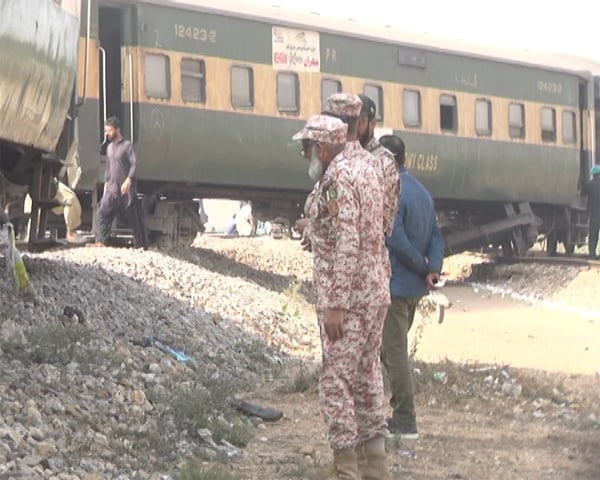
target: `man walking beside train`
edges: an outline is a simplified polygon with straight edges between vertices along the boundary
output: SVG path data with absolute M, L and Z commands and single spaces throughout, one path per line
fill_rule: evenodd
M 119 118 L 112 116 L 105 121 L 105 135 L 107 140 L 111 142 L 106 149 L 107 159 L 105 174 L 104 192 L 98 208 L 97 215 L 98 225 L 96 235 L 96 242 L 90 246 L 105 246 L 109 237 L 113 220 L 120 215 L 126 215 L 133 230 L 136 248 L 147 248 L 148 240 L 143 217 L 143 213 L 137 199 L 136 178 L 137 162 L 133 144 L 124 138 L 120 128 L 121 124 Z
M 318 182 L 309 205 L 310 241 L 313 253 L 313 282 L 317 297 L 316 308 L 320 329 L 322 352 L 322 364 L 319 382 L 319 395 L 321 412 L 328 429 L 328 438 L 334 454 L 335 478 L 346 480 L 389 480 L 384 438 L 386 433 L 383 384 L 379 356 L 383 321 L 389 302 L 388 273 L 381 260 L 384 237 L 382 233 L 383 197 L 374 169 L 369 162 L 347 156 L 346 136 L 348 127 L 339 119 L 324 115 L 313 115 L 293 138 L 302 141 L 304 158 L 310 161 L 311 177 Z M 358 116 L 360 102 L 350 107 Z M 326 472 L 318 478 L 330 478 Z
M 589 235 L 588 239 L 589 257 L 595 260 L 598 258 L 596 251 L 599 237 L 600 225 L 600 165 L 594 165 L 591 170 L 592 180 L 584 184 L 582 193 L 587 197 L 587 207 L 589 218 L 588 230 Z

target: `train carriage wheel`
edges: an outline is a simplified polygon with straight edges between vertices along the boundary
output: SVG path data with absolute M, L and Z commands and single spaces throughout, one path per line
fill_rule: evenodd
M 546 239 L 546 250 L 548 255 L 551 256 L 556 256 L 557 254 L 558 240 L 555 232 L 553 230 L 552 232 L 548 233 Z
M 575 244 L 572 242 L 565 242 L 564 245 L 565 251 L 567 255 L 573 255 L 573 254 L 575 250 Z

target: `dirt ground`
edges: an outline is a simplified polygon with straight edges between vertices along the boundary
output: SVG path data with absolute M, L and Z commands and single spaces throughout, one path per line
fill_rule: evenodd
M 554 372 L 591 375 L 600 370 L 600 321 L 530 305 L 481 291 L 475 292 L 471 286 L 464 284 L 444 288 L 444 293 L 453 303 L 442 324 L 428 323 L 424 328 L 418 350 L 418 358 L 429 361 L 438 361 L 446 357 L 458 362 L 475 362 L 509 364 L 514 367 L 537 369 Z
M 482 311 L 454 311 L 448 314 L 443 325 L 431 324 L 424 329 L 418 357 L 437 361 L 441 357 L 458 362 L 469 361 L 469 365 L 417 363 L 421 368 L 448 372 L 448 383 L 439 384 L 416 378 L 416 404 L 420 436 L 418 440 L 390 446 L 394 478 L 426 480 L 448 479 L 467 480 L 521 479 L 526 480 L 591 480 L 600 478 L 600 430 L 594 415 L 586 410 L 598 411 L 600 400 L 600 381 L 592 375 L 582 375 L 600 364 L 600 355 L 597 348 L 600 329 L 597 324 L 592 328 L 583 322 L 581 332 L 574 324 L 578 319 L 567 319 L 556 316 L 534 317 L 530 308 L 495 299 L 496 307 Z M 239 471 L 250 478 L 289 479 L 310 477 L 303 467 L 330 462 L 330 455 L 315 393 L 284 394 L 274 384 L 272 389 L 255 398 L 281 409 L 286 413 L 280 422 L 265 425 L 245 453 L 245 464 Z M 506 398 L 496 391 L 488 398 L 474 387 L 474 392 L 456 395 L 456 390 L 467 389 L 482 378 L 469 379 L 469 370 L 501 371 L 499 365 L 523 383 L 523 395 L 519 398 Z M 544 398 L 556 395 L 587 396 L 582 406 L 570 404 L 573 413 L 557 399 Z
M 388 442 L 394 478 L 426 480 L 450 479 L 463 480 L 495 480 L 600 479 L 600 373 L 600 321 L 559 312 L 474 290 L 467 281 L 445 287 L 444 292 L 452 303 L 442 324 L 430 321 L 413 330 L 413 342 L 417 342 L 415 365 L 416 402 L 419 440 L 399 443 Z M 329 463 L 331 458 L 315 392 L 283 393 L 281 388 L 291 381 L 282 377 L 252 397 L 255 401 L 277 407 L 284 411 L 284 417 L 279 422 L 261 425 L 256 437 L 245 450 L 242 459 L 233 465 L 234 471 L 249 479 L 286 479 L 309 478 L 308 467 Z M 442 383 L 432 380 L 434 372 L 445 372 L 447 380 Z

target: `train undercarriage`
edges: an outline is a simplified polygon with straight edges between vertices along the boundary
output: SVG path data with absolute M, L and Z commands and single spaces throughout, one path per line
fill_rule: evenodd
M 548 255 L 556 255 L 560 246 L 567 255 L 573 254 L 575 248 L 586 244 L 587 220 L 585 209 L 545 205 L 531 205 L 527 202 L 498 204 L 494 203 L 457 202 L 438 200 L 438 217 L 446 245 L 446 255 L 477 249 L 494 249 L 509 257 L 525 257 L 536 242 L 544 242 L 544 249 Z M 139 191 L 151 244 L 160 247 L 189 246 L 204 228 L 196 198 L 244 199 L 252 203 L 254 226 L 253 235 L 258 224 L 268 221 L 275 226 L 274 235 L 291 237 L 293 221 L 301 216 L 305 197 L 303 193 L 253 190 L 232 187 L 224 188 L 192 185 L 148 183 L 141 182 Z M 0 156 L 3 176 L 2 196 L 1 200 L 13 221 L 32 219 L 28 244 L 30 250 L 40 250 L 54 244 L 51 238 L 64 234 L 63 218 L 49 213 L 56 205 L 52 180 L 64 166 L 64 162 L 39 152 L 35 155 L 7 155 L 8 150 L 4 147 Z M 82 228 L 91 232 L 95 229 L 93 212 L 97 203 L 99 190 L 95 193 L 80 195 L 84 215 Z M 27 183 L 31 184 L 33 208 L 29 216 L 22 211 L 23 199 L 28 190 Z M 116 221 L 113 234 L 127 236 L 132 233 L 126 223 Z M 48 230 L 56 233 L 49 236 Z
M 491 204 L 467 202 L 456 203 L 446 202 L 438 202 L 438 216 L 446 246 L 446 256 L 471 249 L 490 248 L 500 251 L 504 257 L 525 257 L 536 242 L 544 242 L 544 251 L 551 256 L 557 255 L 559 244 L 567 255 L 573 254 L 576 247 L 585 246 L 587 231 L 587 219 L 585 208 L 572 208 L 563 206 L 533 205 L 527 202 L 498 204 Z
M 48 153 L 3 142 L 0 146 L 0 204 L 6 220 L 13 223 L 17 232 L 28 230 L 28 250 L 33 251 L 43 250 L 54 243 L 46 235 L 49 217 L 51 209 L 61 205 L 54 199 L 57 187 L 55 180 L 65 166 L 65 162 Z M 25 200 L 27 193 L 31 199 L 31 206 L 30 211 L 24 211 Z
M 255 234 L 258 226 L 267 222 L 271 223 L 273 236 L 291 236 L 293 222 L 301 215 L 306 195 L 300 192 L 270 191 L 231 187 L 222 187 L 174 184 L 162 184 L 158 182 L 142 182 L 138 184 L 138 201 L 142 203 L 150 245 L 166 248 L 189 246 L 199 233 L 203 233 L 205 228 L 200 211 L 198 199 L 205 198 L 247 201 L 251 202 L 252 208 L 253 226 L 251 235 Z M 100 186 L 95 192 L 78 193 L 83 212 L 82 230 L 91 232 L 95 231 L 95 212 L 102 190 Z M 112 234 L 117 237 L 124 238 L 132 236 L 132 231 L 124 219 L 117 219 L 113 225 Z M 64 233 L 64 225 L 59 217 L 51 215 L 49 228 L 58 232 L 58 237 Z
M 519 203 L 491 204 L 468 202 L 447 202 L 439 201 L 438 216 L 446 246 L 446 255 L 477 249 L 496 249 L 505 257 L 526 257 L 536 242 L 542 242 L 547 255 L 556 255 L 560 247 L 568 255 L 573 254 L 575 248 L 585 245 L 587 232 L 587 216 L 584 208 L 569 208 L 564 206 L 532 205 L 526 202 Z M 152 243 L 161 247 L 183 246 L 190 245 L 199 233 L 204 231 L 196 198 L 200 196 L 207 198 L 242 198 L 239 191 L 229 190 L 202 190 L 202 196 L 197 189 L 190 189 L 187 195 L 183 195 L 181 190 L 170 194 L 164 188 L 160 194 L 155 190 L 151 193 L 146 193 L 143 200 L 147 229 Z M 293 222 L 301 216 L 304 199 L 303 195 L 277 192 L 244 191 L 244 198 L 252 201 L 254 225 L 268 221 L 275 225 L 274 235 L 291 236 Z

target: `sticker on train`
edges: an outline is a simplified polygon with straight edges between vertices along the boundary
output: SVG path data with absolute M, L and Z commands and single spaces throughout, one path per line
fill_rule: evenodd
M 272 27 L 272 60 L 274 69 L 282 70 L 320 72 L 320 38 L 318 32 L 277 27 Z

